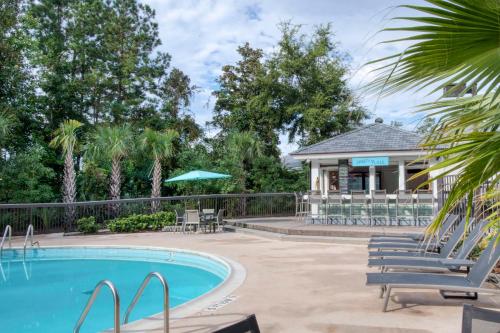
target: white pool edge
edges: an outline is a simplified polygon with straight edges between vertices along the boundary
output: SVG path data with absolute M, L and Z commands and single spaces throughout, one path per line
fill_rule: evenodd
M 170 310 L 170 323 L 174 322 L 179 319 L 190 316 L 205 310 L 209 307 L 223 300 L 230 295 L 243 284 L 246 278 L 246 270 L 242 265 L 234 261 L 224 257 L 218 257 L 223 260 L 230 266 L 230 272 L 228 276 L 219 286 L 196 298 L 174 308 Z M 156 331 L 161 331 L 163 326 L 163 314 L 159 313 L 152 316 L 137 320 L 128 324 L 121 326 L 121 332 L 124 333 Z

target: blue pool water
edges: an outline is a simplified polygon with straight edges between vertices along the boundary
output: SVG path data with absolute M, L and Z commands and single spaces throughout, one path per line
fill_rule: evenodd
M 174 307 L 189 301 L 208 292 L 222 283 L 229 273 L 229 268 L 223 263 L 214 259 L 186 252 L 171 252 L 163 250 L 130 249 L 118 248 L 43 248 L 28 251 L 25 260 L 20 250 L 4 250 L 0 268 L 0 332 L 19 333 L 23 332 L 38 333 L 64 333 L 71 332 L 95 286 L 100 280 L 107 279 L 114 283 L 120 295 L 122 320 L 127 307 L 145 276 L 151 271 L 158 271 L 167 279 L 170 290 L 170 308 Z M 109 289 L 103 288 L 81 329 L 85 333 L 98 332 L 113 326 L 113 302 Z M 152 280 L 132 313 L 130 322 L 162 311 L 162 289 L 158 280 Z

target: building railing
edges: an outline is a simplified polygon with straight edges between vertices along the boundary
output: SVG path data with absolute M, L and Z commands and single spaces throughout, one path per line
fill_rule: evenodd
M 228 194 L 206 195 L 177 196 L 154 198 L 143 198 L 95 201 L 77 202 L 71 204 L 59 203 L 0 204 L 0 231 L 7 225 L 11 225 L 13 234 L 19 235 L 24 233 L 28 225 L 32 224 L 38 233 L 63 232 L 76 231 L 76 221 L 81 218 L 93 216 L 99 224 L 103 224 L 107 221 L 116 218 L 129 216 L 135 214 L 148 214 L 161 211 L 172 211 L 177 208 L 182 209 L 203 209 L 208 208 L 216 210 L 224 209 L 226 218 L 295 216 L 295 193 L 256 193 L 254 194 Z
M 483 195 L 491 184 L 488 180 L 478 188 L 474 194 L 471 214 L 477 219 L 483 219 L 492 213 L 491 208 L 493 205 L 493 201 L 485 201 L 481 199 Z M 449 175 L 442 178 L 438 179 L 438 210 L 442 207 L 457 180 L 457 176 L 453 175 Z M 452 213 L 462 216 L 466 216 L 467 206 L 467 198 L 463 198 L 452 210 Z M 495 184 L 497 190 L 500 190 L 500 184 Z

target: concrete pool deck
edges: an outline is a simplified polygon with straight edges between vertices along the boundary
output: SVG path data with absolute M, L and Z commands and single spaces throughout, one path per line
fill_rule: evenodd
M 248 314 L 255 313 L 262 332 L 368 332 L 407 332 L 414 333 L 435 332 L 460 332 L 463 300 L 442 300 L 437 291 L 420 290 L 416 291 L 404 290 L 394 292 L 388 312 L 382 313 L 382 299 L 378 298 L 379 288 L 365 286 L 365 271 L 377 271 L 366 268 L 367 252 L 366 244 L 352 243 L 296 242 L 238 233 L 187 234 L 155 232 L 154 233 L 114 234 L 65 237 L 61 234 L 35 235 L 41 246 L 81 246 L 85 245 L 148 246 L 185 249 L 204 252 L 220 256 L 239 263 L 246 269 L 246 277 L 242 285 L 229 294 L 216 300 L 210 305 L 183 318 L 171 322 L 171 333 L 208 332 L 239 319 Z M 486 307 L 500 308 L 500 296 L 480 296 L 478 301 L 466 302 Z M 134 329 L 133 332 L 161 332 L 162 320 L 155 319 L 158 329 Z M 13 241 L 13 246 L 22 246 L 24 239 L 17 236 Z

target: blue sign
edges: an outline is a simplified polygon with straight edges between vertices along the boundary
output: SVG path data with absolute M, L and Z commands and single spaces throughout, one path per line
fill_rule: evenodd
M 352 166 L 358 167 L 363 166 L 385 166 L 389 165 L 389 157 L 385 156 L 386 157 L 353 157 L 352 160 Z

